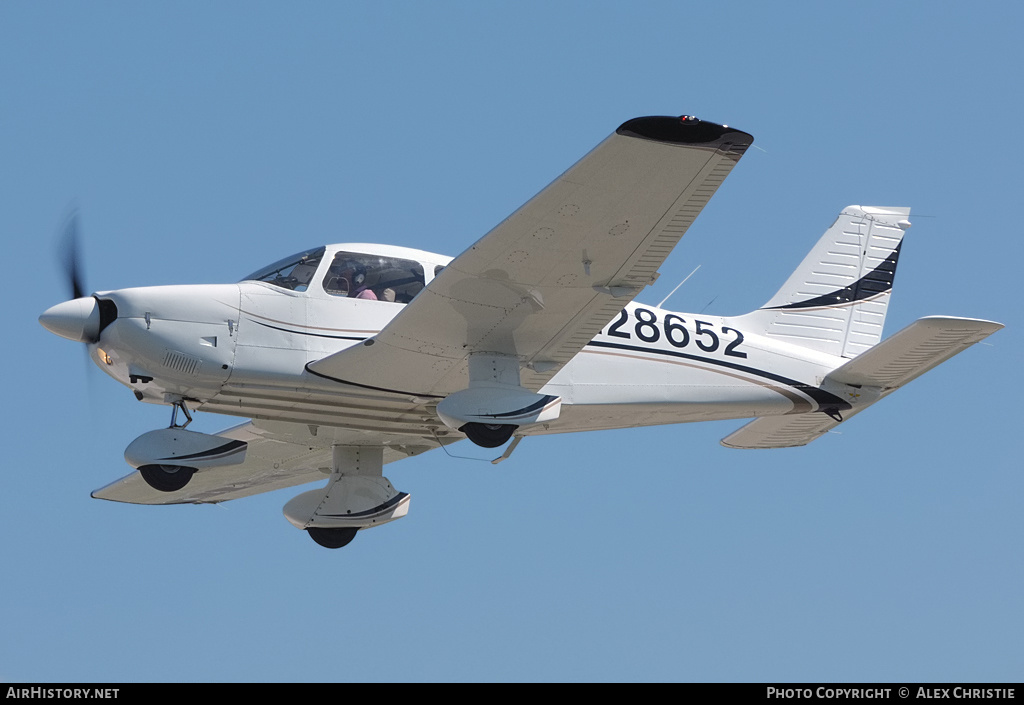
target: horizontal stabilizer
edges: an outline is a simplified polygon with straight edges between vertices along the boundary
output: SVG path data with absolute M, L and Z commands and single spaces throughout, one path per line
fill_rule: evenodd
M 822 386 L 846 385 L 859 388 L 872 387 L 878 392 L 862 396 L 871 400 L 842 413 L 845 421 L 885 396 L 960 352 L 1002 328 L 1002 324 L 984 320 L 935 316 L 920 319 L 827 375 Z M 765 417 L 754 420 L 723 439 L 721 443 L 726 447 L 748 449 L 780 448 L 806 445 L 838 425 L 840 421 L 824 413 L 812 412 L 804 414 Z
M 804 413 L 806 414 L 774 416 L 758 418 L 721 440 L 721 444 L 726 447 L 745 449 L 761 449 L 803 446 L 818 438 L 840 423 L 824 413 Z
M 905 384 L 1002 328 L 1002 324 L 984 320 L 936 316 L 919 319 L 909 326 L 830 373 L 826 379 L 848 385 L 881 387 L 883 391 L 891 391 Z

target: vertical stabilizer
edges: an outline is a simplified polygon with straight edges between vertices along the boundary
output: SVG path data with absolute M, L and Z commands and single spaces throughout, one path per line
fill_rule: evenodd
M 843 357 L 853 358 L 880 341 L 903 236 L 909 225 L 909 208 L 848 206 L 840 215 L 778 292 L 761 308 L 740 318 L 746 327 L 773 338 Z

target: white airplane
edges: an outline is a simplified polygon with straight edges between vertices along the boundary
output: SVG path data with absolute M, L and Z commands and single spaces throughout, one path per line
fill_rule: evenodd
M 909 209 L 849 206 L 840 215 L 778 292 L 763 307 L 737 318 L 685 313 L 633 303 L 751 143 L 750 134 L 687 116 L 632 119 L 456 259 L 408 248 L 363 244 L 324 245 L 280 260 L 234 284 L 131 288 L 83 296 L 73 271 L 75 297 L 44 312 L 39 322 L 57 335 L 86 343 L 93 362 L 144 402 L 172 406 L 171 427 L 145 433 L 128 446 L 124 458 L 137 471 L 93 493 L 96 498 L 141 504 L 214 503 L 324 479 L 325 486 L 298 495 L 283 507 L 286 518 L 324 547 L 339 548 L 359 531 L 398 519 L 408 512 L 410 495 L 395 490 L 382 472 L 385 464 L 467 438 L 486 449 L 508 444 L 501 461 L 525 436 L 710 420 L 754 418 L 721 442 L 732 448 L 780 448 L 807 444 L 923 373 L 1003 327 L 991 321 L 947 317 L 924 317 L 882 342 L 882 330 Z M 216 435 L 188 431 L 191 409 L 252 419 Z

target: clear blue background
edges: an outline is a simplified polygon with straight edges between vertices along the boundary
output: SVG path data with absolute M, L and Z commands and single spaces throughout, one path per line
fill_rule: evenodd
M 458 2 L 10 2 L 0 3 L 0 240 L 3 251 L 3 462 L 0 483 L 0 681 L 405 681 L 409 680 L 1018 681 L 1022 673 L 1021 354 L 1021 7 L 1020 3 Z M 168 409 L 136 403 L 129 391 L 86 366 L 82 349 L 41 329 L 36 316 L 67 296 L 55 253 L 58 225 L 71 203 L 80 207 L 89 290 L 152 284 L 229 282 L 284 255 L 325 242 L 372 241 L 458 254 L 631 116 L 687 113 L 754 133 L 755 144 L 639 300 L 655 304 L 698 264 L 703 267 L 669 302 L 676 309 L 738 315 L 766 301 L 844 205 L 912 205 L 913 210 L 890 310 L 888 333 L 932 313 L 1000 320 L 1009 327 L 805 448 L 764 452 L 728 450 L 717 443 L 742 421 L 529 439 L 500 467 L 433 453 L 390 467 L 388 477 L 414 500 L 407 519 L 366 533 L 342 551 L 321 550 L 280 516 L 293 489 L 218 506 L 138 507 L 92 500 L 89 492 L 129 472 L 121 451 L 136 435 L 168 424 Z M 213 431 L 237 422 L 201 414 L 196 427 Z M 489 458 L 493 453 L 456 445 L 454 453 Z

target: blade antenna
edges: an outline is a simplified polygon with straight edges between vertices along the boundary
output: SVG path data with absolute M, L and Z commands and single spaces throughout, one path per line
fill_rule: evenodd
M 698 265 L 695 269 L 676 286 L 657 306 L 657 308 L 662 308 L 665 303 L 686 281 L 695 274 L 697 270 L 702 266 Z

